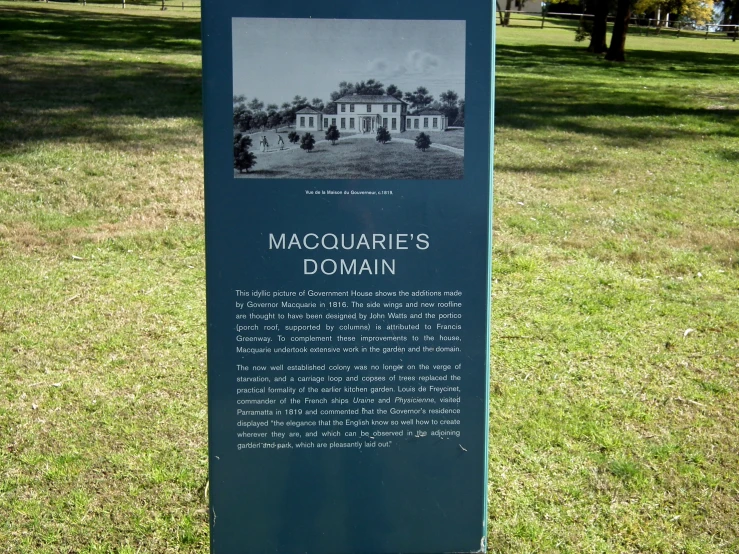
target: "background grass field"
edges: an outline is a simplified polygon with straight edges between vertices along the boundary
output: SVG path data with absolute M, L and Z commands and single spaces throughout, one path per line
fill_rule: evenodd
M 498 50 L 491 411 L 489 551 L 495 552 L 739 552 L 739 193 L 739 48 L 732 42 L 629 36 L 627 65 L 610 65 L 584 54 L 569 30 L 499 27 Z M 0 3 L 0 486 L 0 552 L 80 553 L 207 552 L 205 354 L 199 22 L 193 15 Z

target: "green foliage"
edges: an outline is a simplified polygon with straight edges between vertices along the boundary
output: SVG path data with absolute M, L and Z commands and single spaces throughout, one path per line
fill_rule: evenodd
M 337 125 L 330 125 L 325 134 L 325 139 L 330 141 L 334 146 L 340 137 L 340 133 L 336 126 Z
M 287 136 L 290 143 L 295 144 L 300 140 L 300 135 L 295 131 L 290 131 Z
M 307 132 L 302 137 L 300 141 L 300 148 L 309 153 L 314 147 L 316 141 L 312 134 Z
M 385 144 L 391 140 L 391 135 L 387 128 L 380 126 L 377 131 L 376 140 L 377 141 L 383 144 Z
M 432 143 L 431 139 L 429 135 L 423 132 L 415 137 L 415 144 L 416 148 L 420 149 L 424 152 L 430 147 Z
M 653 13 L 660 9 L 665 13 L 672 13 L 672 18 L 683 19 L 701 25 L 711 21 L 714 13 L 714 4 L 713 0 L 636 0 L 634 7 L 634 12 L 638 14 L 647 13 Z

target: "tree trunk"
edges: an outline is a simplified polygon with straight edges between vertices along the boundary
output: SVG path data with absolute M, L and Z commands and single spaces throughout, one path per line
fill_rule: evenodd
M 499 13 L 500 22 L 501 26 L 504 26 L 505 25 L 504 20 L 503 13 L 500 7 L 499 1 L 497 0 L 496 0 L 496 4 L 498 15 Z
M 595 0 L 591 3 L 594 4 L 594 10 L 593 25 L 591 33 L 591 40 L 587 51 L 598 54 L 606 52 L 607 48 L 606 38 L 607 30 L 608 0 Z
M 726 23 L 733 25 L 739 24 L 739 0 L 735 0 L 734 2 L 724 7 L 725 13 L 724 18 Z M 732 41 L 735 42 L 739 33 L 739 28 L 735 27 L 730 27 L 727 36 L 732 37 Z M 726 12 L 728 9 L 728 15 Z
M 621 62 L 625 61 L 625 45 L 631 12 L 631 0 L 618 0 L 617 10 L 610 46 L 606 54 L 605 59 L 611 61 L 617 61 Z
M 506 0 L 506 5 L 504 17 L 504 26 L 509 26 L 510 22 L 510 12 L 512 7 L 513 1 L 514 0 Z

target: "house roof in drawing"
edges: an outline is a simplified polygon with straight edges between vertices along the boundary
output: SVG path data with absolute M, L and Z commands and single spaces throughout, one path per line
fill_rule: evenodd
M 357 94 L 348 94 L 334 101 L 337 103 L 367 103 L 390 104 L 400 104 L 407 103 L 403 100 L 399 100 L 399 99 L 389 95 L 379 95 Z
M 440 115 L 444 115 L 441 111 L 433 109 L 423 109 L 425 110 L 421 110 L 416 113 L 411 115 L 423 116 L 427 116 L 434 115 L 438 116 Z
M 302 108 L 296 112 L 294 113 L 301 114 L 322 114 L 322 112 L 310 106 L 309 106 Z

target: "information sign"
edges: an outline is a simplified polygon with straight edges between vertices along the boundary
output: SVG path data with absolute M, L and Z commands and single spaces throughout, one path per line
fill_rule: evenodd
M 209 0 L 203 3 L 204 119 L 211 551 L 220 554 L 259 553 L 356 554 L 474 552 L 485 549 L 492 188 L 493 4 L 471 1 L 257 1 Z

